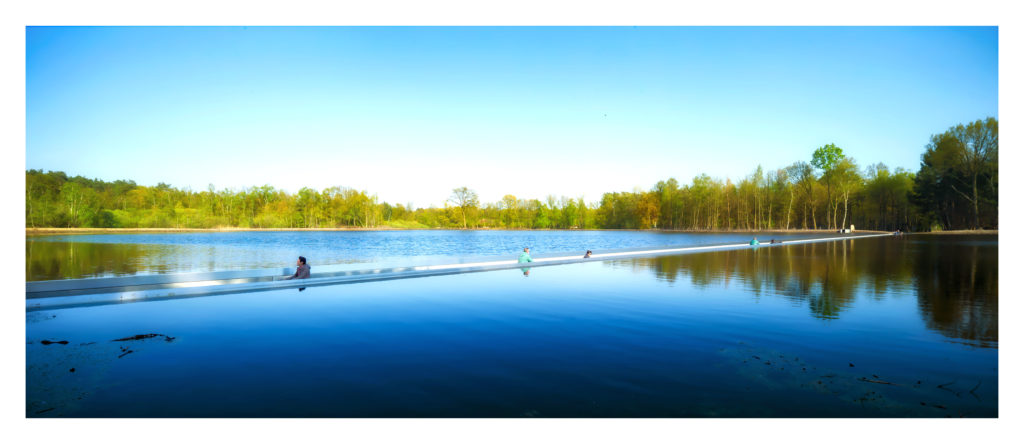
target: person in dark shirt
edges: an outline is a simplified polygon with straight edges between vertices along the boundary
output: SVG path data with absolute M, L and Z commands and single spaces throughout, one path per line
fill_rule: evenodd
M 296 279 L 305 279 L 310 277 L 310 271 L 311 267 L 306 263 L 306 258 L 300 255 L 297 261 L 297 268 L 295 274 L 285 279 L 287 280 Z

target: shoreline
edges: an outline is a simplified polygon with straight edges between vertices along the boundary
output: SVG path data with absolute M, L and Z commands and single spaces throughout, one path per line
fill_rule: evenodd
M 998 235 L 998 229 L 982 229 L 978 230 L 958 230 L 936 231 L 929 232 L 911 233 L 906 233 L 909 234 L 941 235 L 968 235 L 975 234 Z
M 311 232 L 352 231 L 461 231 L 465 229 L 453 228 L 406 228 L 384 227 L 363 228 L 357 227 L 322 228 L 245 228 L 235 227 L 213 228 L 48 228 L 25 228 L 26 236 L 90 234 L 172 233 L 207 233 L 230 232 L 272 232 L 307 231 Z M 533 229 L 483 228 L 472 228 L 464 231 L 634 231 L 676 233 L 832 233 L 837 230 L 813 229 L 777 229 L 757 230 L 735 229 L 698 230 L 636 229 L 571 229 L 565 230 Z M 993 234 L 998 235 L 998 230 L 951 230 L 947 231 L 905 233 L 914 234 L 946 235 L 961 234 Z M 855 232 L 874 233 L 883 233 L 888 231 L 870 230 L 858 230 Z

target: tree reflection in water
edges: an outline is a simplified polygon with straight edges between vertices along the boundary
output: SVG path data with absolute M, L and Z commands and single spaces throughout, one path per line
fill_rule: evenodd
M 300 252 L 294 249 L 260 246 L 240 247 L 206 244 L 162 244 L 44 241 L 34 241 L 29 238 L 26 242 L 26 280 L 31 281 L 122 276 L 141 274 L 178 273 L 223 270 L 283 267 L 291 267 Z M 335 256 L 331 257 L 317 257 L 319 265 L 334 264 L 362 263 L 368 260 Z
M 995 347 L 998 341 L 998 248 L 994 239 L 991 243 L 977 242 L 954 243 L 950 242 L 923 243 L 916 246 L 919 252 L 914 267 L 917 284 L 918 306 L 928 327 L 942 332 L 948 336 L 973 342 L 981 341 L 980 345 Z
M 48 280 L 111 276 L 133 275 L 142 272 L 160 272 L 165 270 L 145 266 L 140 259 L 155 256 L 164 256 L 173 254 L 173 247 L 164 245 L 83 243 L 65 242 L 26 242 L 26 280 Z
M 996 235 L 918 235 L 895 238 L 878 238 L 725 251 L 616 261 L 610 265 L 630 267 L 637 271 L 652 271 L 659 280 L 673 284 L 685 278 L 695 287 L 740 285 L 755 296 L 776 295 L 807 304 L 813 317 L 836 320 L 860 298 L 882 299 L 916 294 L 920 314 L 929 328 L 952 338 L 964 340 L 974 346 L 995 347 L 998 341 L 998 245 Z
M 262 268 L 277 265 L 286 266 L 290 264 L 281 260 L 275 263 L 268 263 L 267 257 L 292 257 L 275 251 L 263 252 L 250 250 L 198 245 L 118 243 L 31 241 L 26 242 L 26 280 L 31 281 L 122 276 L 141 274 L 177 273 L 218 270 L 218 264 L 228 263 L 236 266 L 219 268 L 224 269 Z

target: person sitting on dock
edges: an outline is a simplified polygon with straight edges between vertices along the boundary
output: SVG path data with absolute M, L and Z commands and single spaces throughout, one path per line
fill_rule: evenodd
M 592 254 L 592 251 L 588 249 L 583 257 L 584 258 L 590 258 Z
M 297 262 L 297 268 L 295 274 L 285 279 L 287 280 L 296 279 L 305 279 L 310 277 L 310 266 L 306 262 L 306 258 L 302 256 L 299 256 Z
M 524 248 L 523 252 L 519 257 L 517 262 L 522 263 L 533 262 L 533 261 L 529 253 L 529 248 L 528 247 Z
M 755 236 L 750 242 L 750 245 L 754 245 L 755 246 L 760 244 L 760 243 Z

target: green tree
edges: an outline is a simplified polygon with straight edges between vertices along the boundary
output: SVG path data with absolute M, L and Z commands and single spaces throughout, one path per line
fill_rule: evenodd
M 956 228 L 978 228 L 998 225 L 998 123 L 993 117 L 965 125 L 961 124 L 950 128 L 944 133 L 933 135 L 922 157 L 921 168 L 915 177 L 914 200 L 931 223 L 947 229 Z
M 501 210 L 501 218 L 505 227 L 514 228 L 518 227 L 519 223 L 519 200 L 513 195 L 505 195 L 499 203 L 499 207 Z
M 467 213 L 472 209 L 474 209 L 479 206 L 479 199 L 477 193 L 465 186 L 453 189 L 452 194 L 449 201 L 458 207 L 461 211 L 463 225 L 463 229 L 467 228 Z
M 830 228 L 835 228 L 834 214 L 831 214 L 832 206 L 832 188 L 834 180 L 834 170 L 844 156 L 842 149 L 832 144 L 827 144 L 815 150 L 812 156 L 812 165 L 822 171 L 822 179 L 826 185 L 826 196 L 830 213 L 826 214 L 826 219 L 831 222 Z
M 856 193 L 862 185 L 863 181 L 854 159 L 844 156 L 834 167 L 833 173 L 837 191 L 836 207 L 834 213 L 838 213 L 838 206 L 839 196 L 843 201 L 843 217 L 839 227 L 846 227 L 846 223 L 849 209 L 849 203 L 851 194 Z
M 960 124 L 950 129 L 957 142 L 954 146 L 955 150 L 954 166 L 961 174 L 964 179 L 960 182 L 967 192 L 959 190 L 955 184 L 951 185 L 954 190 L 970 202 L 973 210 L 973 229 L 981 228 L 979 205 L 981 198 L 979 191 L 979 177 L 983 181 L 987 179 L 994 190 L 998 159 L 998 121 L 990 117 L 984 120 L 978 120 L 967 125 Z M 959 176 L 953 176 L 955 180 Z

